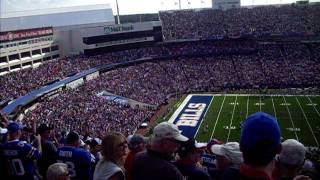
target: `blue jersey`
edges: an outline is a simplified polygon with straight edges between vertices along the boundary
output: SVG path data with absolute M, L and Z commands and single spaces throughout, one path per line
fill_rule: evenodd
M 16 140 L 12 141 L 9 141 L 2 146 L 2 153 L 4 160 L 5 160 L 9 175 L 13 179 L 37 179 L 37 171 L 36 167 L 34 163 L 34 160 L 38 160 L 40 158 L 40 154 L 38 150 L 29 144 L 22 141 Z
M 215 155 L 206 153 L 201 156 L 202 162 L 203 167 L 204 167 L 208 170 L 210 170 L 216 168 L 216 166 L 214 162 L 215 158 Z
M 94 167 L 95 158 L 88 152 L 83 149 L 79 148 L 71 147 L 61 147 L 63 148 L 59 148 L 57 153 L 57 158 L 58 162 L 62 162 L 68 165 L 68 168 L 71 179 L 84 180 L 89 180 L 93 178 L 92 170 Z

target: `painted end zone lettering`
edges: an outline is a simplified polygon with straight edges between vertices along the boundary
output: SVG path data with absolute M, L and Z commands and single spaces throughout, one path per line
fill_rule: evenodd
M 213 97 L 214 96 L 194 95 L 189 95 L 185 100 L 183 103 L 176 111 L 172 116 L 169 121 L 177 125 L 182 132 L 182 134 L 190 138 L 195 136 L 197 131 L 200 126 L 204 116 L 206 112 Z

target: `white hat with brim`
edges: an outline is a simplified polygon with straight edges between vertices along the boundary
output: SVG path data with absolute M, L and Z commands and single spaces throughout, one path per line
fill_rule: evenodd
M 9 131 L 5 128 L 1 128 L 0 126 L 0 134 L 5 134 Z
M 231 142 L 224 144 L 220 145 L 216 144 L 211 147 L 211 152 L 217 155 L 225 157 L 227 159 L 233 163 L 239 164 L 243 162 L 242 152 L 240 150 L 239 143 L 237 142 Z
M 102 145 L 102 140 L 99 138 L 94 138 L 95 142 L 96 141 L 98 145 Z
M 195 145 L 196 148 L 205 148 L 207 145 L 207 143 L 200 143 L 196 142 Z
M 188 138 L 182 135 L 177 126 L 174 124 L 167 122 L 163 122 L 159 124 L 154 128 L 153 133 L 154 137 L 159 138 L 172 138 L 178 141 L 184 142 L 188 140 Z
M 294 139 L 287 139 L 286 141 L 282 142 L 282 148 L 281 152 L 278 156 L 279 159 L 281 163 L 284 163 L 285 165 L 294 166 L 300 166 L 304 163 L 305 159 L 306 149 L 304 145 L 298 141 Z
M 224 154 L 222 149 L 222 145 L 214 144 L 216 145 L 211 146 L 211 150 L 212 152 L 213 153 L 217 155 L 223 156 Z
M 188 138 L 184 136 L 181 134 L 178 135 L 173 137 L 175 140 L 183 142 L 188 141 Z

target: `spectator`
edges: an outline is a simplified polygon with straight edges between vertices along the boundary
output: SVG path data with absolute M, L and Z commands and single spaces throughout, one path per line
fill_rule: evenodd
M 94 159 L 89 152 L 88 152 L 81 148 L 79 148 L 80 144 L 80 138 L 77 132 L 69 132 L 69 133 L 66 138 L 66 145 L 63 147 L 59 148 L 57 154 L 57 158 L 58 162 L 61 162 L 67 164 L 68 166 L 70 177 L 71 179 L 84 180 L 92 179 L 92 170 L 94 163 Z
M 85 145 L 86 143 L 89 147 L 89 150 L 91 154 L 95 157 L 95 165 L 97 164 L 102 157 L 101 152 L 100 153 L 101 149 L 102 140 L 98 138 L 92 138 L 90 139 L 85 141 Z
M 240 167 L 240 177 L 232 178 L 233 179 L 240 179 L 238 178 L 247 179 L 271 179 L 272 173 L 274 166 L 274 159 L 276 154 L 280 153 L 281 149 L 280 136 L 280 129 L 276 119 L 272 116 L 268 114 L 262 112 L 258 112 L 249 116 L 245 121 L 241 132 L 240 143 L 240 148 L 243 154 L 244 163 Z
M 280 154 L 276 156 L 276 163 L 275 168 L 273 171 L 273 178 L 275 179 L 284 180 L 295 179 L 293 178 L 300 174 L 305 161 L 306 149 L 303 144 L 302 144 L 296 140 L 292 139 L 288 139 L 282 143 L 282 149 Z
M 133 162 L 136 154 L 140 152 L 145 151 L 146 147 L 146 138 L 141 135 L 137 134 L 129 138 L 129 144 L 128 144 L 130 152 L 129 153 L 127 157 L 125 162 L 124 167 L 126 171 L 127 178 L 128 180 L 132 180 L 132 176 Z
M 178 151 L 178 154 L 180 158 L 175 164 L 180 171 L 187 180 L 207 180 L 211 179 L 210 176 L 204 168 L 200 165 L 201 155 L 204 151 L 205 146 L 207 145 L 204 143 L 197 143 L 194 139 L 190 139 L 186 142 L 182 143 Z
M 7 140 L 7 132 L 8 132 L 7 128 L 3 127 L 5 126 L 0 125 L 0 144 L 4 144 Z
M 95 169 L 94 174 L 94 180 L 125 180 L 125 176 L 124 167 L 123 167 L 126 156 L 127 156 L 128 146 L 126 139 L 122 134 L 117 132 L 107 134 L 103 139 L 102 142 L 102 153 L 103 157 L 98 163 Z
M 223 144 L 223 142 L 216 139 L 211 139 L 213 140 L 208 141 L 207 145 L 206 152 L 202 154 L 202 164 L 203 166 L 207 171 L 211 177 L 216 177 L 217 170 L 216 165 L 216 157 L 212 152 L 211 147 L 216 144 Z
M 45 178 L 46 176 L 47 168 L 52 164 L 56 163 L 57 149 L 56 147 L 50 139 L 50 135 L 53 128 L 52 127 L 48 127 L 46 124 L 42 124 L 38 127 L 37 132 L 41 138 L 42 156 L 38 161 L 40 174 Z
M 236 176 L 240 175 L 239 174 L 239 171 L 240 165 L 243 161 L 243 159 L 242 154 L 240 150 L 239 143 L 237 142 L 228 142 L 228 143 L 220 145 L 216 144 L 211 147 L 212 152 L 216 155 L 216 162 L 218 171 L 216 180 L 217 179 L 221 179 L 218 177 L 222 177 L 220 178 L 228 180 L 230 175 L 232 177 L 235 172 Z
M 51 165 L 48 168 L 46 175 L 46 179 L 49 180 L 70 180 L 70 177 L 68 169 L 68 165 L 67 165 L 63 163 L 55 163 Z
M 21 135 L 22 126 L 15 122 L 9 123 L 7 128 L 8 130 L 8 142 L 3 145 L 2 150 L 2 155 L 7 162 L 8 178 L 18 180 L 30 179 L 31 180 L 40 178 L 40 176 L 34 162 L 40 158 L 40 152 L 30 144 L 20 141 L 19 139 Z
M 133 180 L 151 180 L 149 179 L 158 180 L 182 180 L 183 176 L 177 168 L 170 162 L 173 158 L 174 154 L 178 149 L 180 142 L 186 141 L 189 139 L 181 134 L 177 126 L 171 123 L 166 122 L 162 122 L 156 126 L 153 130 L 153 137 L 151 138 L 150 147 L 148 147 L 146 152 L 138 153 L 134 161 L 133 170 Z

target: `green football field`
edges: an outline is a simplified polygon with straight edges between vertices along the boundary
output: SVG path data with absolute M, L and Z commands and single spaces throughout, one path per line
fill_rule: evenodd
M 210 139 L 215 138 L 226 142 L 239 141 L 241 129 L 240 128 L 241 122 L 246 119 L 247 116 L 255 112 L 262 111 L 271 114 L 276 117 L 280 126 L 283 140 L 291 138 L 296 139 L 304 143 L 305 146 L 314 146 L 319 147 L 320 139 L 320 96 L 292 96 L 246 95 L 215 95 L 209 108 L 195 137 L 199 142 L 206 142 Z

